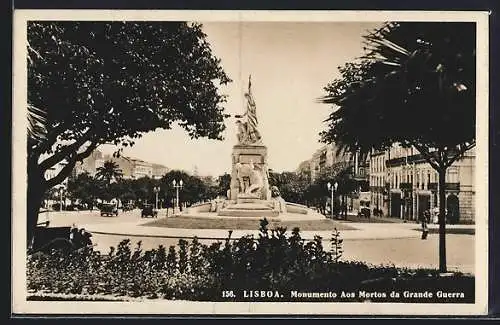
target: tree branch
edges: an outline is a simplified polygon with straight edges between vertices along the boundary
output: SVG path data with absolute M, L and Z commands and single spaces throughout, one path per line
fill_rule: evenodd
M 459 149 L 458 153 L 453 156 L 452 155 L 446 163 L 446 168 L 450 166 L 460 157 L 467 151 L 471 149 L 476 145 L 475 141 L 471 141 L 473 142 L 469 144 L 467 144 L 461 147 L 459 145 Z
M 78 139 L 73 143 L 69 145 L 65 146 L 51 156 L 40 163 L 39 165 L 42 170 L 46 170 L 51 167 L 60 162 L 69 156 L 74 152 L 75 152 L 86 142 L 90 139 L 91 132 L 89 130 L 88 132 L 79 139 Z
M 433 168 L 437 170 L 440 166 L 434 154 L 429 151 L 425 146 L 415 143 L 411 144 L 423 155 L 425 159 Z
M 61 170 L 57 175 L 50 179 L 46 181 L 48 188 L 50 188 L 56 185 L 61 183 L 64 179 L 68 177 L 78 161 L 90 155 L 92 151 L 96 148 L 98 144 L 94 142 L 89 145 L 83 152 L 76 154 L 72 155 L 68 162 L 68 164 L 64 167 Z
M 63 122 L 54 128 L 50 129 L 49 128 L 45 141 L 41 142 L 38 146 L 34 147 L 31 151 L 36 154 L 40 155 L 49 150 L 55 143 L 57 141 L 57 137 L 63 132 L 66 126 Z

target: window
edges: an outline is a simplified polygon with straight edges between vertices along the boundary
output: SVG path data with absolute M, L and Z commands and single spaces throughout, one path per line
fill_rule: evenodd
M 448 174 L 448 182 L 453 183 L 458 183 L 459 181 L 459 177 L 458 168 L 454 167 L 450 168 L 449 167 Z

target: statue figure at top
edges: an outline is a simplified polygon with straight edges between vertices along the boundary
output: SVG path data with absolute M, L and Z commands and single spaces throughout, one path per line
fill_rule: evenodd
M 245 94 L 246 102 L 246 110 L 244 114 L 234 116 L 239 119 L 236 122 L 238 129 L 237 135 L 238 139 L 238 144 L 243 145 L 261 145 L 262 143 L 260 132 L 257 130 L 258 122 L 256 112 L 256 105 L 251 92 L 251 76 L 249 76 L 248 90 Z

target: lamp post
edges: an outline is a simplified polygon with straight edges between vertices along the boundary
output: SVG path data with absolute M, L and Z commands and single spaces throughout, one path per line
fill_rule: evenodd
M 328 191 L 329 190 L 331 193 L 331 216 L 332 220 L 334 216 L 333 213 L 334 207 L 333 203 L 334 197 L 334 192 L 336 192 L 338 185 L 338 184 L 336 181 L 332 187 L 332 185 L 329 181 L 327 184 Z
M 153 190 L 155 194 L 155 209 L 158 210 L 158 194 L 160 190 L 160 187 L 159 186 L 155 186 L 153 189 Z
M 180 181 L 176 181 L 175 178 L 172 182 L 173 186 L 176 190 L 176 204 L 178 207 L 180 212 L 179 192 L 179 189 L 183 187 L 183 183 L 182 178 Z
M 63 201 L 63 193 L 64 189 L 62 186 L 59 190 L 60 198 L 60 209 L 58 210 L 62 211 Z

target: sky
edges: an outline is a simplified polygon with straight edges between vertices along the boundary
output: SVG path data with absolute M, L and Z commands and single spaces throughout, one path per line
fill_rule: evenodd
M 221 93 L 228 95 L 228 100 L 225 104 L 226 112 L 232 115 L 244 113 L 245 107 L 244 94 L 248 86 L 248 78 L 251 73 L 252 91 L 257 106 L 258 128 L 268 152 L 268 167 L 276 171 L 294 171 L 302 161 L 309 159 L 320 146 L 318 133 L 326 128 L 324 121 L 332 109 L 329 105 L 317 103 L 317 99 L 325 94 L 322 88 L 338 76 L 338 67 L 362 55 L 362 35 L 382 23 L 333 22 L 202 22 L 214 55 L 221 59 L 221 65 L 233 82 L 221 88 Z M 131 148 L 124 148 L 123 155 L 162 164 L 172 169 L 180 169 L 190 172 L 197 171 L 199 175 L 218 176 L 230 171 L 232 148 L 237 142 L 235 120 L 231 118 L 226 121 L 226 128 L 223 142 L 204 138 L 193 140 L 179 127 L 168 130 L 159 130 L 146 134 Z M 112 153 L 115 148 L 102 145 L 101 152 Z

